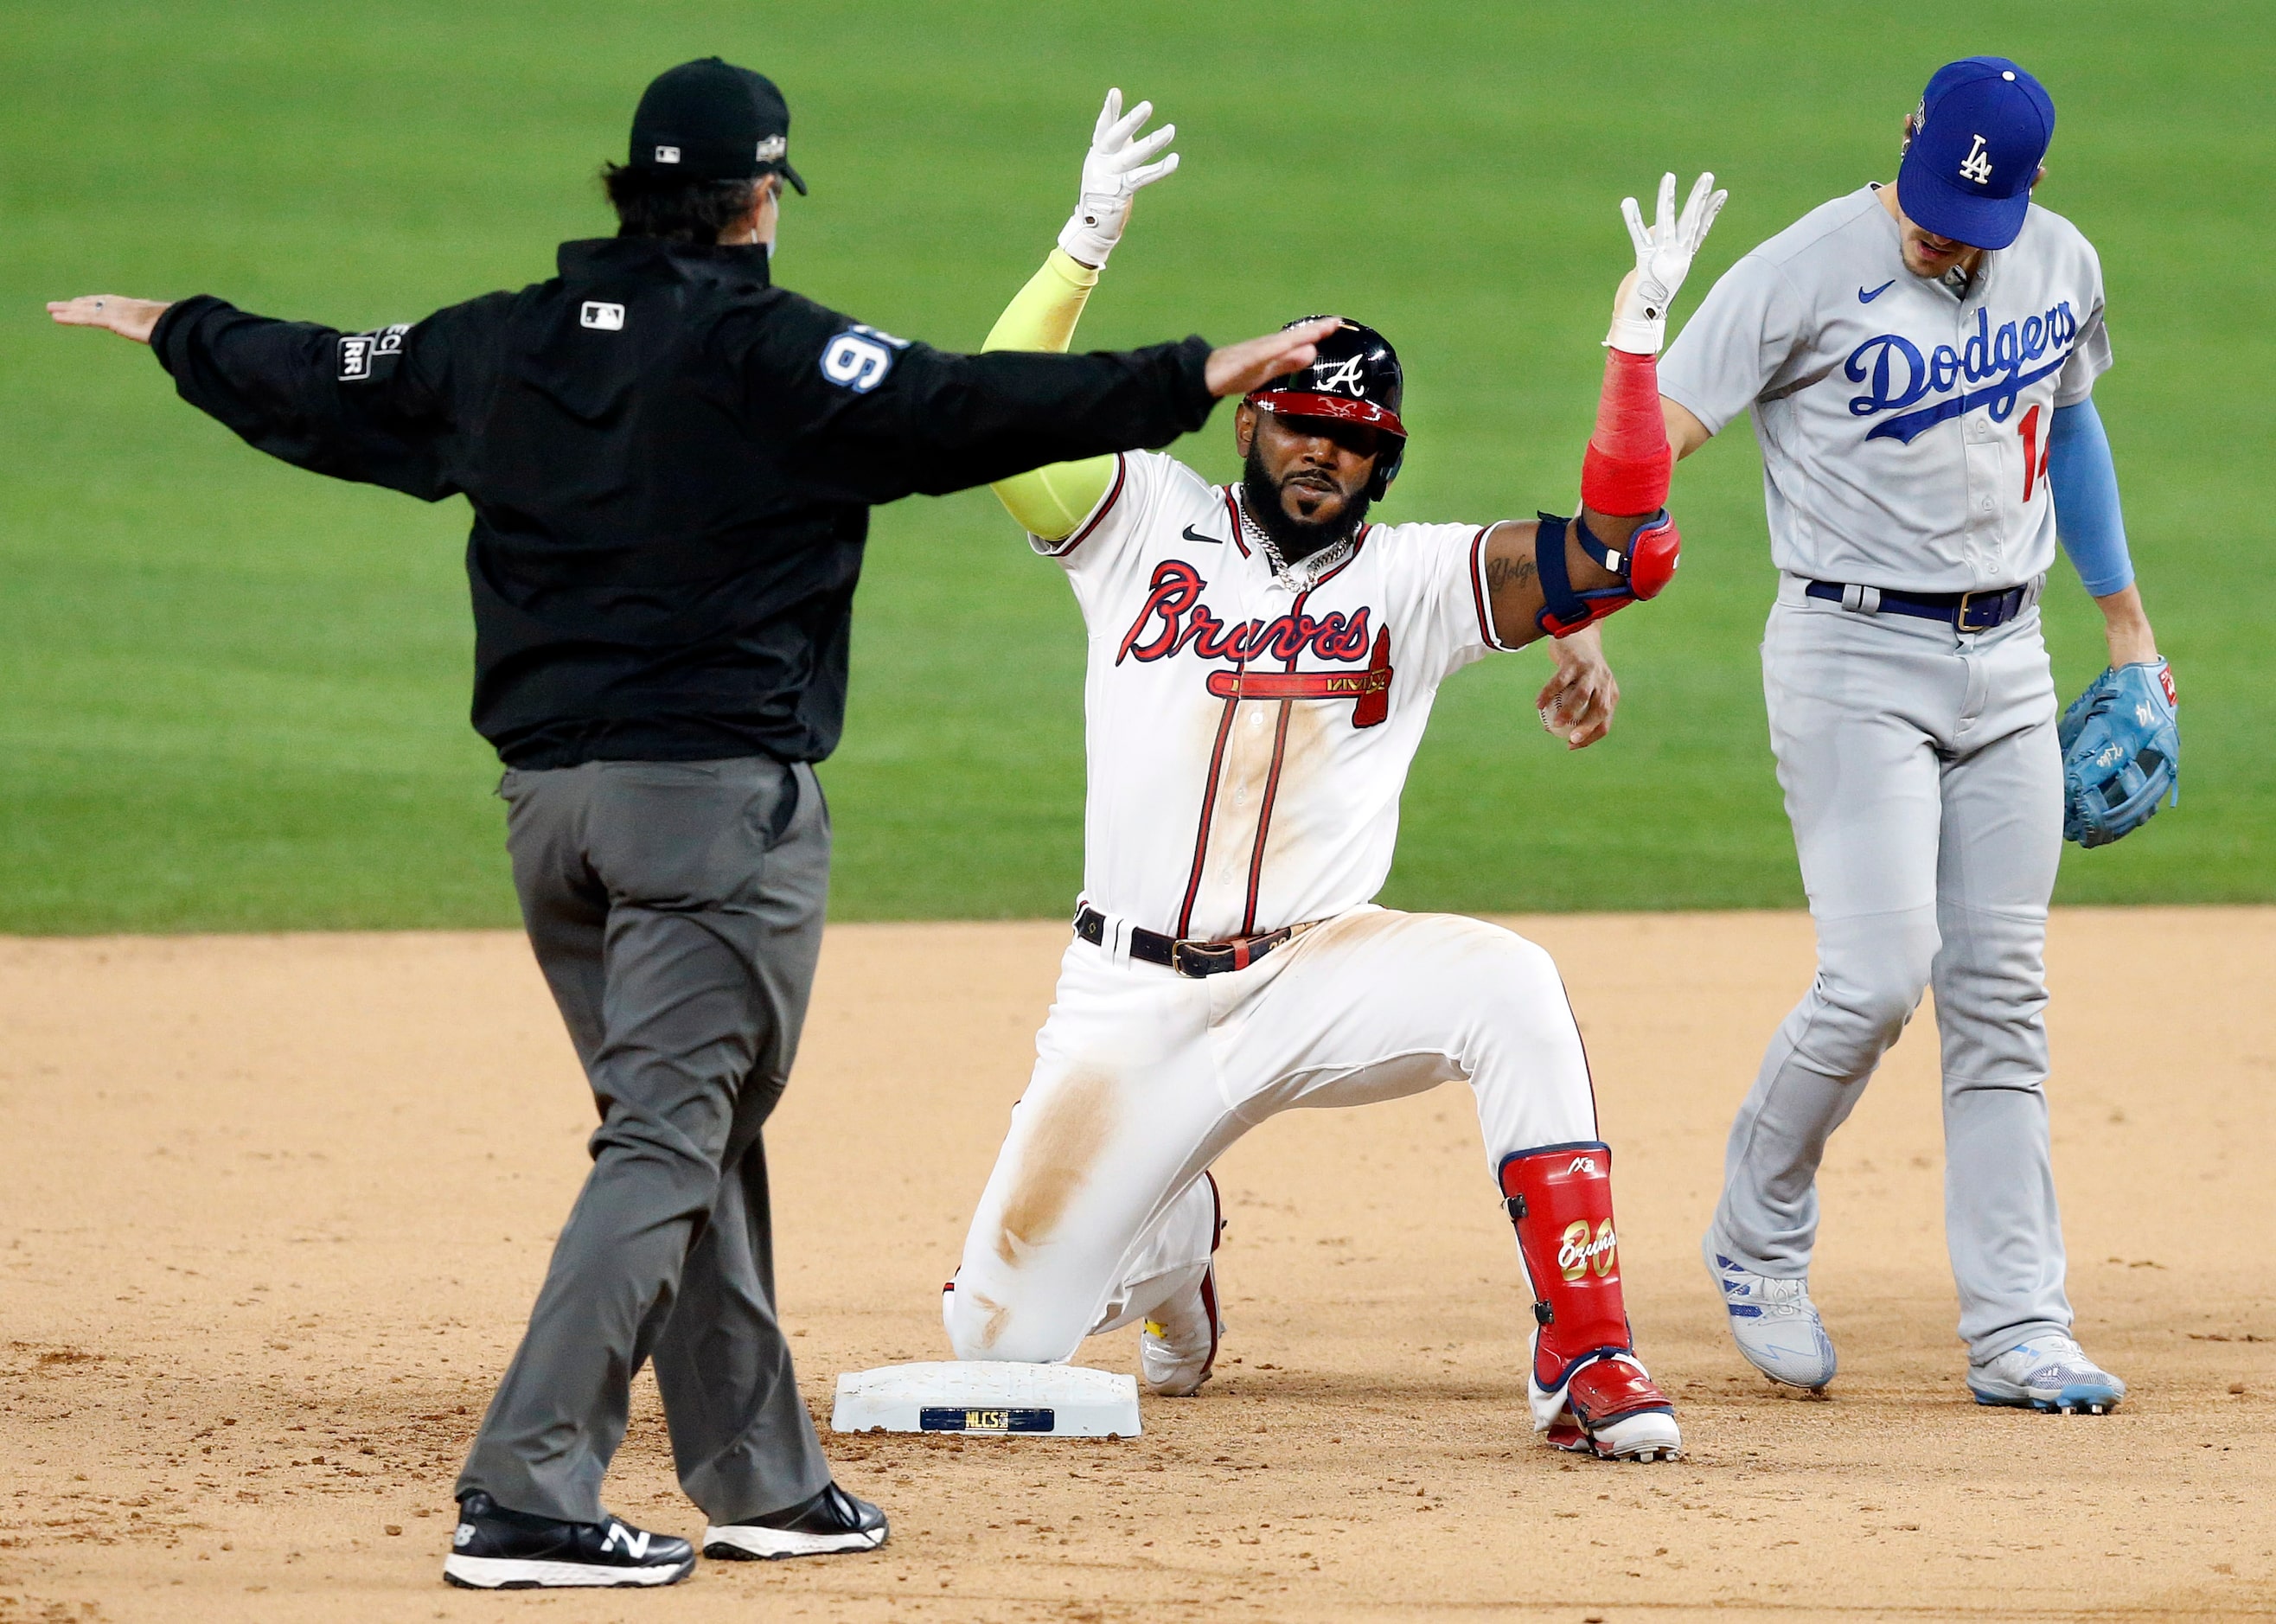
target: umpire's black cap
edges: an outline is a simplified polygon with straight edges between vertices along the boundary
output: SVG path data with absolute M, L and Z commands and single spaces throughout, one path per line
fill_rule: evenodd
M 740 179 L 778 172 L 803 195 L 808 186 L 787 160 L 788 110 L 779 89 L 763 75 L 711 57 L 678 65 L 656 78 L 646 89 L 633 118 L 628 155 L 629 167 L 704 179 Z

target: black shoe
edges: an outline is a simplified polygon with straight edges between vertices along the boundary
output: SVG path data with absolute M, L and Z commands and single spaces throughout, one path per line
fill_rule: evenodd
M 666 1585 L 685 1579 L 695 1568 L 695 1551 L 685 1539 L 641 1531 L 611 1516 L 596 1524 L 565 1522 L 508 1510 L 479 1490 L 465 1497 L 444 1574 L 447 1582 L 464 1588 L 505 1590 L 561 1587 L 624 1587 Z
M 737 1560 L 767 1559 L 872 1550 L 884 1544 L 889 1532 L 886 1516 L 877 1506 L 846 1493 L 833 1483 L 811 1499 L 783 1510 L 731 1524 L 708 1526 L 703 1541 L 703 1555 L 714 1559 Z

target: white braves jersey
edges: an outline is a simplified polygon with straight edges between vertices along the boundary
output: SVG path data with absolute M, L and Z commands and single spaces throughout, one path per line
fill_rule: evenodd
M 1233 495 L 1165 454 L 1124 455 L 1101 505 L 1064 543 L 1030 542 L 1065 567 L 1088 626 L 1085 900 L 1102 912 L 1173 937 L 1219 940 L 1328 916 L 1370 900 L 1386 878 L 1395 846 L 1400 795 L 1441 680 L 1495 647 L 1482 572 L 1484 529 L 1476 525 L 1369 525 L 1354 541 L 1295 566 L 1296 584 L 1278 582 L 1262 549 L 1244 535 Z
M 1762 451 L 1772 558 L 1781 570 L 1815 579 L 1913 591 L 1961 591 L 2020 585 L 2046 571 L 2053 558 L 2057 531 L 2045 474 L 2052 409 L 2084 400 L 2110 361 L 2100 264 L 2093 248 L 2070 222 L 2034 204 L 2013 245 L 1984 255 L 1966 295 L 1904 269 L 1899 228 L 1870 186 L 1820 207 L 1739 261 L 1719 279 L 1659 364 L 1659 389 L 1717 433 L 1742 409 L 1750 410 Z

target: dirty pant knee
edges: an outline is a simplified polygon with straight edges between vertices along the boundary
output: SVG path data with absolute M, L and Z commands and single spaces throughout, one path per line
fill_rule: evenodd
M 1205 1174 L 1193 1179 L 1139 1234 L 1112 1269 L 1093 1266 L 1105 1254 L 1091 1246 L 1063 1241 L 1013 1267 L 985 1249 L 968 1255 L 944 1296 L 944 1322 L 956 1358 L 1049 1362 L 1070 1358 L 1084 1336 L 1110 1331 L 1150 1316 L 1162 1305 L 1196 1287 L 1212 1254 L 1219 1218 L 1217 1193 Z
M 1085 1334 L 1088 1302 L 1074 1302 L 1063 1294 L 1056 1300 L 1036 1290 L 1034 1282 L 1018 1278 L 997 1279 L 990 1271 L 965 1268 L 944 1291 L 944 1320 L 954 1357 L 960 1361 L 1060 1362 L 1071 1357 Z

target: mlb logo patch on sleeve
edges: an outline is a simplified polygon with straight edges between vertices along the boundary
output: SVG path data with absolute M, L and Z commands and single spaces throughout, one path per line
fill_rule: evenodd
M 580 323 L 584 328 L 605 330 L 621 330 L 625 321 L 625 307 L 620 304 L 600 301 L 585 301 L 580 309 Z

